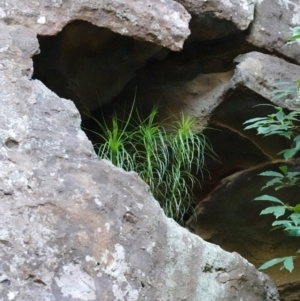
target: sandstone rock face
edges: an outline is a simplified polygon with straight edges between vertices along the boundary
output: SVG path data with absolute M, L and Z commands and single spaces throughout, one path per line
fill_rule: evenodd
M 242 301 L 279 300 L 274 283 L 236 253 L 228 253 L 192 234 L 165 217 L 158 204 L 148 192 L 148 188 L 135 173 L 126 173 L 97 158 L 91 144 L 80 129 L 80 116 L 73 103 L 63 98 L 72 99 L 83 117 L 116 97 L 122 101 L 133 99 L 136 91 L 137 101 L 145 110 L 160 100 L 162 119 L 183 111 L 198 118 L 199 129 L 208 124 L 215 130 L 205 130 L 222 162 L 206 161 L 212 176 L 202 183 L 203 189 L 199 194 L 198 221 L 191 220 L 189 225 L 199 235 L 231 252 L 237 251 L 257 266 L 270 257 L 286 256 L 296 245 L 294 240 L 268 232 L 271 221 L 257 215 L 264 206 L 248 201 L 258 194 L 262 183 L 256 174 L 265 169 L 279 167 L 273 162 L 277 153 L 289 144 L 278 136 L 260 140 L 254 132 L 244 132 L 242 123 L 247 119 L 272 113 L 270 106 L 252 107 L 258 104 L 275 104 L 293 110 L 295 104 L 272 100 L 273 84 L 279 81 L 294 81 L 300 74 L 300 67 L 275 57 L 274 54 L 299 64 L 299 45 L 285 46 L 289 33 L 289 28 L 299 24 L 299 2 L 295 0 L 224 1 L 162 0 L 127 1 L 123 0 L 51 1 L 0 0 L 0 103 L 0 205 L 3 217 L 0 221 L 0 300 L 118 300 L 125 301 L 148 300 Z M 298 266 L 293 274 L 286 274 L 273 269 L 267 271 L 279 286 L 282 301 L 297 301 L 299 295 Z M 290 204 L 296 191 L 282 196 Z
M 286 61 L 273 56 L 264 54 L 257 52 L 252 52 L 238 57 L 233 61 L 238 64 L 235 71 L 235 74 L 232 79 L 234 85 L 238 86 L 242 85 L 258 94 L 276 105 L 282 106 L 291 110 L 298 108 L 294 102 L 285 102 L 280 99 L 274 101 L 272 93 L 276 88 L 276 83 L 281 82 L 288 82 L 293 83 L 300 73 L 300 66 L 289 63 Z
M 250 33 L 247 39 L 251 44 L 271 52 L 279 54 L 280 56 L 284 56 L 295 61 L 295 62 L 300 63 L 300 59 L 299 48 L 297 44 L 285 46 L 287 40 L 290 35 L 290 28 L 300 25 L 300 5 L 298 0 L 261 0 L 256 2 L 255 11 L 255 17 L 250 30 Z
M 188 26 L 190 20 L 190 16 L 180 4 L 171 0 L 158 0 L 152 1 L 148 0 L 142 1 L 111 0 L 66 1 L 59 0 L 33 1 L 29 2 L 25 0 L 11 1 L 7 1 L 1 0 L 0 18 L 7 23 L 12 24 L 21 24 L 32 29 L 39 35 L 53 35 L 61 31 L 64 26 L 73 20 L 85 20 L 100 27 L 104 27 L 118 33 L 158 44 L 169 48 L 173 50 L 177 50 L 181 49 L 184 41 L 190 33 Z
M 160 120 L 167 120 L 167 124 L 173 121 L 183 112 L 188 115 L 196 117 L 198 119 L 197 124 L 198 131 L 202 130 L 203 126 L 207 125 L 209 115 L 212 111 L 218 105 L 223 94 L 228 89 L 228 85 L 232 76 L 233 71 L 218 73 L 200 74 L 192 80 L 184 80 L 170 81 L 168 85 L 157 85 L 154 89 L 155 83 L 151 88 L 151 84 L 147 85 L 151 89 L 143 91 L 140 85 L 139 103 L 144 104 L 142 108 L 150 110 L 152 106 L 156 103 L 159 97 L 161 107 L 160 110 Z
M 276 136 L 263 139 L 259 136 L 257 136 L 255 131 L 243 131 L 244 126 L 243 123 L 247 120 L 259 116 L 265 116 L 274 111 L 272 107 L 268 106 L 262 106 L 258 107 L 255 105 L 268 104 L 279 105 L 286 108 L 292 109 L 296 109 L 296 104 L 292 102 L 286 102 L 282 99 L 274 100 L 272 94 L 275 89 L 276 82 L 293 82 L 300 72 L 300 67 L 296 65 L 288 63 L 281 59 L 268 55 L 256 52 L 252 52 L 245 55 L 242 55 L 235 59 L 235 63 L 239 63 L 236 67 L 234 74 L 228 86 L 228 90 L 222 96 L 222 100 L 219 100 L 220 104 L 212 113 L 211 121 L 216 124 L 220 124 L 235 131 L 248 138 L 261 148 L 263 152 L 272 158 L 275 158 L 278 152 L 282 150 L 289 142 Z
M 239 30 L 246 30 L 254 17 L 254 8 L 256 1 L 248 0 L 238 1 L 234 0 L 218 1 L 212 0 L 208 1 L 188 0 L 176 0 L 183 5 L 192 16 L 191 25 L 192 39 L 209 40 L 222 37 Z
M 0 204 L 2 215 L 0 222 L 0 299 L 21 301 L 104 300 L 136 301 L 143 300 L 247 301 L 278 301 L 279 297 L 272 281 L 236 253 L 227 253 L 217 246 L 206 242 L 166 218 L 158 204 L 149 193 L 148 188 L 134 172 L 127 173 L 96 157 L 90 142 L 80 128 L 80 117 L 78 111 L 70 100 L 60 98 L 37 80 L 30 80 L 33 71 L 31 57 L 38 52 L 37 42 L 32 31 L 26 27 L 2 24 L 0 32 L 0 95 Z M 21 9 L 24 2 L 6 5 Z M 23 13 L 30 16 L 30 5 Z M 28 27 L 29 21 L 21 18 Z M 85 7 L 92 9 L 89 2 Z M 58 4 L 51 1 L 50 6 Z
M 90 116 L 90 112 L 108 102 L 122 90 L 126 84 L 135 74 L 135 70 L 144 65 L 146 61 L 160 49 L 159 45 L 175 50 L 181 50 L 184 41 L 190 33 L 188 26 L 190 20 L 190 16 L 182 5 L 171 0 L 163 1 L 162 0 L 137 2 L 123 0 L 117 1 L 73 1 L 49 1 L 40 2 L 16 1 L 2 2 L 0 8 L 0 20 L 10 24 L 20 24 L 32 29 L 36 34 L 43 36 L 54 35 L 62 31 L 60 35 L 45 43 L 41 36 L 40 41 L 43 52 L 36 60 L 41 62 L 36 71 L 37 75 L 48 87 L 56 92 L 59 96 L 72 99 L 75 103 L 83 118 Z M 73 20 L 78 20 L 69 25 L 62 29 Z M 118 50 L 112 53 L 111 49 Z M 49 73 L 44 70 L 51 70 Z M 133 40 L 135 38 L 142 41 Z

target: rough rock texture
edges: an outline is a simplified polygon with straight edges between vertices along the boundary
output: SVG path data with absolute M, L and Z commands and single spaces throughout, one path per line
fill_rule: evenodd
M 292 102 L 283 102 L 282 99 L 277 100 L 273 100 L 272 93 L 276 88 L 276 83 L 281 82 L 288 82 L 293 83 L 300 73 L 300 66 L 293 64 L 287 62 L 274 56 L 264 54 L 257 52 L 252 52 L 238 57 L 233 61 L 238 64 L 236 68 L 234 77 L 231 79 L 236 86 L 242 85 L 258 94 L 276 105 L 282 106 L 291 110 L 298 107 Z
M 237 65 L 232 78 L 228 86 L 228 90 L 224 93 L 219 101 L 221 104 L 212 111 L 211 121 L 215 123 L 231 129 L 247 137 L 262 149 L 262 151 L 271 157 L 275 157 L 278 152 L 286 145 L 281 138 L 276 136 L 263 139 L 259 136 L 257 136 L 255 131 L 243 131 L 244 126 L 243 123 L 247 120 L 259 116 L 264 116 L 273 111 L 272 107 L 267 106 L 255 107 L 259 104 L 273 104 L 292 109 L 296 107 L 294 102 L 285 102 L 281 100 L 273 101 L 272 93 L 275 89 L 274 83 L 279 82 L 293 82 L 300 72 L 300 66 L 288 63 L 281 59 L 268 55 L 256 52 L 252 52 L 245 55 L 239 56 L 235 61 Z
M 190 33 L 188 26 L 190 20 L 190 16 L 180 4 L 171 0 L 147 0 L 143 1 L 109 0 L 65 1 L 61 0 L 31 1 L 26 0 L 10 1 L 0 0 L 0 18 L 7 23 L 12 24 L 20 24 L 30 28 L 40 35 L 53 35 L 62 30 L 63 27 L 73 20 L 84 20 L 100 27 L 104 27 L 118 33 L 158 44 L 169 48 L 173 50 L 177 50 L 181 49 L 184 41 Z
M 162 24 L 161 34 L 164 44 L 153 39 L 149 39 L 148 34 L 153 29 L 141 30 L 140 22 L 145 19 L 140 13 L 140 8 L 138 4 L 130 4 L 139 16 L 138 21 L 135 26 L 139 28 L 139 39 L 143 39 L 143 42 L 122 35 L 138 36 L 131 31 L 125 33 L 115 28 L 114 18 L 107 19 L 98 19 L 100 7 L 106 12 L 105 3 L 99 4 L 99 10 L 89 11 L 86 7 L 79 9 L 79 4 L 75 1 L 71 7 L 62 5 L 59 9 L 64 16 L 66 10 L 72 10 L 68 15 L 69 24 L 62 29 L 63 24 L 59 23 L 60 29 L 51 21 L 38 25 L 35 18 L 30 18 L 24 23 L 16 7 L 11 9 L 13 16 L 9 23 L 16 23 L 27 24 L 40 34 L 41 54 L 35 58 L 35 72 L 34 77 L 42 80 L 45 85 L 60 96 L 74 101 L 83 118 L 90 116 L 92 111 L 109 102 L 123 90 L 125 86 L 136 74 L 136 70 L 144 66 L 149 59 L 159 61 L 169 53 L 163 48 L 159 54 L 160 46 L 144 41 L 150 41 L 168 47 L 173 50 L 179 48 L 165 44 L 167 40 L 163 33 L 174 26 L 172 22 Z M 220 3 L 216 1 L 202 2 L 187 1 L 182 3 L 194 17 L 190 25 L 193 35 L 187 41 L 184 65 L 180 64 L 176 71 L 176 57 L 166 71 L 176 75 L 180 71 L 181 81 L 186 76 L 195 76 L 201 72 L 222 72 L 219 67 L 228 71 L 228 65 L 232 65 L 233 58 L 242 52 L 253 50 L 249 45 L 238 46 L 240 50 L 236 50 L 237 40 L 242 38 L 241 31 L 246 29 L 253 18 L 254 3 L 245 1 L 241 3 L 232 0 Z M 241 35 L 222 42 L 222 50 L 218 54 L 210 50 L 216 48 L 215 44 L 208 45 L 201 41 L 227 37 L 231 34 Z M 54 5 L 45 9 L 48 19 L 58 18 L 55 13 L 58 8 Z M 70 22 L 75 19 L 71 16 L 76 10 L 80 10 L 80 18 L 91 22 L 78 21 Z M 158 25 L 164 11 L 157 6 L 159 11 L 154 22 L 148 22 Z M 118 11 L 117 15 L 121 18 L 123 10 L 116 6 L 117 0 L 111 3 Z M 177 33 L 170 31 L 168 37 L 175 43 Z M 62 30 L 57 36 L 48 37 L 48 28 L 52 34 Z M 179 3 L 173 7 L 169 2 L 163 4 L 175 10 Z M 134 97 L 134 91 L 137 85 L 130 92 L 131 101 Z M 154 89 L 157 91 L 157 78 Z M 126 26 L 127 22 L 123 22 L 121 26 Z M 147 3 L 142 6 L 147 10 Z M 90 18 L 85 17 L 87 12 Z M 114 34 L 113 31 L 123 34 Z M 140 92 L 140 83 L 137 88 Z M 187 38 L 188 34 L 181 39 Z
M 255 17 L 250 29 L 250 33 L 247 39 L 248 42 L 263 49 L 287 58 L 295 62 L 300 63 L 300 57 L 299 46 L 296 44 L 285 46 L 287 40 L 290 35 L 290 28 L 300 25 L 300 4 L 298 0 L 260 0 L 256 2 L 255 11 Z
M 233 0 L 220 1 L 212 0 L 208 1 L 204 0 L 177 0 L 177 2 L 181 3 L 192 16 L 190 27 L 191 29 L 192 35 L 189 40 L 197 39 L 202 40 L 209 40 L 226 36 L 234 32 L 241 30 L 246 30 L 251 22 L 254 18 L 254 9 L 256 1 L 250 0 L 237 1 Z
M 40 79 L 47 87 L 54 91 L 61 97 L 72 99 L 81 113 L 82 117 L 86 117 L 86 114 L 90 115 L 90 111 L 110 101 L 116 96 L 123 102 L 131 103 L 137 90 L 138 99 L 143 99 L 143 105 L 148 104 L 149 96 L 153 97 L 149 104 L 159 100 L 164 101 L 166 95 L 176 95 L 171 91 L 182 89 L 178 86 L 190 85 L 190 81 L 196 77 L 207 85 L 209 81 L 215 81 L 215 75 L 203 75 L 209 73 L 217 73 L 230 71 L 234 67 L 233 60 L 239 54 L 254 50 L 252 46 L 243 43 L 243 34 L 236 35 L 218 42 L 189 42 L 185 44 L 184 51 L 180 53 L 169 52 L 166 48 L 162 48 L 156 45 L 116 34 L 104 28 L 97 27 L 87 22 L 76 21 L 67 25 L 58 35 L 51 37 L 39 37 L 41 48 L 41 53 L 34 57 L 34 78 Z M 123 92 L 121 89 L 131 80 Z M 144 101 L 144 95 L 148 99 Z
M 50 300 L 109 300 L 132 301 L 141 300 L 254 301 L 279 300 L 276 289 L 272 281 L 236 253 L 228 253 L 192 234 L 164 216 L 158 204 L 148 192 L 148 188 L 135 173 L 127 173 L 114 167 L 107 162 L 96 158 L 91 144 L 81 130 L 79 113 L 71 101 L 60 98 L 48 89 L 38 80 L 29 80 L 32 73 L 32 63 L 29 57 L 37 52 L 37 41 L 31 31 L 19 26 L 2 26 L 0 32 L 1 49 L 0 56 L 0 130 L 0 204 L 2 215 L 0 222 L 0 300 Z
M 260 140 L 253 131 L 244 132 L 242 123 L 251 117 L 264 116 L 272 111 L 270 107 L 252 107 L 257 104 L 270 104 L 274 81 L 292 81 L 300 75 L 300 67 L 275 57 L 257 52 L 265 52 L 299 64 L 299 45 L 285 45 L 291 27 L 299 24 L 299 0 L 218 1 L 168 0 L 140 1 L 110 0 L 64 1 L 58 0 L 30 1 L 20 0 L 8 1 L 0 0 L 0 149 L 0 206 L 5 214 L 0 223 L 0 300 L 120 300 L 124 301 L 147 300 L 243 301 L 278 300 L 274 283 L 235 253 L 228 253 L 179 227 L 165 216 L 136 174 L 123 172 L 96 158 L 91 144 L 80 129 L 80 117 L 72 102 L 57 96 L 73 99 L 82 116 L 114 98 L 121 103 L 132 101 L 136 91 L 136 103 L 146 110 L 159 100 L 162 104 L 161 119 L 183 111 L 198 118 L 200 127 L 207 124 L 215 130 L 205 130 L 222 162 L 207 160 L 207 166 L 212 175 L 203 181 L 203 190 L 196 195 L 203 203 L 198 207 L 199 219 L 189 223 L 196 233 L 230 251 L 238 251 L 256 265 L 273 256 L 286 255 L 295 245 L 295 241 L 268 233 L 270 221 L 257 216 L 261 208 L 247 201 L 259 193 L 261 183 L 255 174 L 272 165 L 277 153 L 287 145 L 287 141 L 274 137 Z M 282 301 L 298 301 L 300 283 L 296 276 L 299 270 L 298 265 L 294 274 L 278 273 L 276 268 L 268 271 L 280 288 Z M 292 103 L 272 102 L 289 109 L 295 108 Z M 29 80 L 33 74 L 32 55 L 34 55 L 34 80 Z M 36 33 L 42 54 L 36 55 L 39 51 Z M 282 195 L 289 202 L 290 195 Z
M 39 35 L 43 53 L 35 59 L 40 63 L 36 70 L 37 77 L 60 96 L 72 99 L 83 117 L 90 116 L 90 111 L 97 109 L 103 104 L 108 102 L 122 90 L 126 84 L 135 74 L 135 70 L 144 65 L 147 59 L 154 55 L 163 46 L 175 50 L 181 50 L 184 41 L 190 33 L 188 26 L 191 17 L 180 4 L 172 0 L 138 1 L 131 1 L 121 0 L 115 1 L 99 0 L 66 2 L 60 0 L 50 1 L 12 1 L 8 2 L 3 0 L 0 4 L 0 20 L 8 24 L 20 24 L 29 28 Z M 57 36 L 49 39 L 43 37 L 56 34 L 61 31 L 63 32 Z
M 163 63 L 160 71 L 157 65 L 150 66 L 138 74 L 138 79 L 127 89 L 132 92 L 134 85 L 138 86 L 139 100 L 145 106 L 151 107 L 158 100 L 163 108 L 161 113 L 163 119 L 171 112 L 175 114 L 181 111 L 193 116 L 199 118 L 199 124 L 203 126 L 207 124 L 207 117 L 216 124 L 221 124 L 236 130 L 241 133 L 243 132 L 243 122 L 250 118 L 255 117 L 257 113 L 262 114 L 270 112 L 270 108 L 262 107 L 258 110 L 254 107 L 256 104 L 269 103 L 282 106 L 289 109 L 293 109 L 296 107 L 294 103 L 290 102 L 285 103 L 280 100 L 276 101 L 272 100 L 272 93 L 275 89 L 274 83 L 279 82 L 293 82 L 300 72 L 300 67 L 273 56 L 257 52 L 251 52 L 237 57 L 233 60 L 236 66 L 235 69 L 224 72 L 199 72 L 197 76 L 187 75 L 185 78 L 183 74 L 185 69 L 177 75 L 176 72 L 170 73 L 171 63 Z M 253 137 L 256 143 L 260 144 L 265 142 L 258 137 Z M 202 67 L 210 59 L 204 56 L 203 61 L 201 61 Z M 279 146 L 271 151 L 273 157 L 279 150 Z M 175 59 L 172 61 L 176 67 Z M 219 65 L 217 69 L 223 69 Z M 226 56 L 223 60 L 227 60 Z M 242 135 L 247 135 L 247 132 Z

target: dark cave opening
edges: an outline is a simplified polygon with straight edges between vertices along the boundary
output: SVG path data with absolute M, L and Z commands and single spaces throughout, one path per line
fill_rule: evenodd
M 211 32 L 203 30 L 201 17 L 191 21 L 192 34 L 185 44 L 182 52 L 174 52 L 153 44 L 132 39 L 95 26 L 85 21 L 76 21 L 69 24 L 57 36 L 39 36 L 41 53 L 33 58 L 34 66 L 34 79 L 40 80 L 50 89 L 60 96 L 74 101 L 82 117 L 83 129 L 94 144 L 98 138 L 90 130 L 95 130 L 95 123 L 91 116 L 110 122 L 111 118 L 115 111 L 122 116 L 124 111 L 128 111 L 135 98 L 137 106 L 146 116 L 154 103 L 159 102 L 162 106 L 162 118 L 177 112 L 188 103 L 191 95 L 197 97 L 196 93 L 191 89 L 190 94 L 180 94 L 180 89 L 201 74 L 214 76 L 215 73 L 229 72 L 235 68 L 234 60 L 238 55 L 254 51 L 269 53 L 266 49 L 258 49 L 244 41 L 250 29 L 244 32 L 237 32 L 231 27 L 226 28 L 231 32 L 226 37 L 212 39 Z M 262 116 L 271 113 L 270 108 L 261 106 L 253 108 L 257 104 L 269 103 L 266 99 L 247 89 L 239 89 L 230 92 L 210 115 L 210 121 L 204 131 L 220 159 L 214 160 L 207 158 L 207 168 L 209 172 L 203 179 L 201 189 L 195 189 L 196 204 L 211 203 L 211 210 L 207 215 L 203 214 L 198 220 L 195 233 L 231 252 L 235 250 L 257 265 L 255 256 L 261 258 L 258 249 L 262 249 L 269 257 L 271 241 L 267 227 L 271 224 L 270 220 L 259 218 L 260 207 L 254 207 L 252 203 L 245 198 L 251 195 L 256 196 L 261 186 L 255 173 L 247 169 L 265 165 L 275 169 L 279 166 L 268 165 L 288 142 L 281 139 L 259 139 L 254 131 L 244 132 L 242 123 L 251 117 Z M 246 171 L 245 177 L 230 187 L 232 178 L 236 173 Z M 184 96 L 177 105 L 172 105 L 176 95 Z M 282 255 L 286 255 L 289 245 L 283 244 Z M 188 221 L 191 216 L 187 214 L 183 220 Z M 198 36 L 198 32 L 208 37 Z M 274 238 L 277 247 L 280 243 Z M 279 58 L 284 55 L 275 53 Z M 217 195 L 210 196 L 215 190 Z M 290 198 L 298 194 L 297 190 Z M 222 186 L 223 191 L 217 191 Z M 284 57 L 288 61 L 293 61 Z
M 101 28 L 84 21 L 75 21 L 65 26 L 63 30 L 55 36 L 38 36 L 41 53 L 33 57 L 34 69 L 33 79 L 39 79 L 50 89 L 55 92 L 58 96 L 73 100 L 83 119 L 87 119 L 90 113 L 105 104 L 109 102 L 123 90 L 128 81 L 134 77 L 136 70 L 142 67 L 147 59 L 153 56 L 159 51 L 161 47 L 145 42 L 117 34 L 105 28 Z
M 176 93 L 174 88 L 186 85 L 200 74 L 208 74 L 227 72 L 234 69 L 233 59 L 238 55 L 255 49 L 245 42 L 245 32 L 234 33 L 228 36 L 211 40 L 197 40 L 194 36 L 187 40 L 181 52 L 174 52 L 148 42 L 139 41 L 110 31 L 104 28 L 100 28 L 84 21 L 74 21 L 66 26 L 62 31 L 55 36 L 38 36 L 41 52 L 33 58 L 34 66 L 33 79 L 41 80 L 45 85 L 59 96 L 73 101 L 77 107 L 82 117 L 82 127 L 93 144 L 99 142 L 98 135 L 92 134 L 99 129 L 93 117 L 109 124 L 115 111 L 120 116 L 124 116 L 124 112 L 129 111 L 135 100 L 135 105 L 141 115 L 147 116 L 156 102 L 161 104 L 161 118 L 169 117 L 173 114 L 177 114 L 181 109 L 182 103 L 177 104 L 175 111 L 169 107 L 173 102 L 167 96 Z M 212 143 L 219 160 L 212 160 L 207 157 L 207 168 L 210 172 L 201 180 L 202 188 L 195 191 L 197 203 L 201 201 L 224 177 L 265 160 L 265 156 L 257 153 L 257 148 L 253 148 L 253 159 L 245 160 L 242 149 L 250 150 L 249 141 L 230 128 L 219 124 L 221 117 L 215 118 L 220 110 L 211 115 L 212 124 L 208 125 L 215 130 L 205 130 L 206 134 Z M 231 106 L 223 112 L 230 110 Z M 230 145 L 225 144 L 230 140 Z M 230 118 L 236 119 L 229 114 Z

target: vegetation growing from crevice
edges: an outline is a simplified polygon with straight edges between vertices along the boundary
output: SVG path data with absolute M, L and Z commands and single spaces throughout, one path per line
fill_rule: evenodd
M 256 129 L 258 134 L 265 136 L 274 135 L 280 135 L 292 141 L 290 148 L 284 150 L 279 153 L 287 160 L 295 156 L 300 149 L 300 127 L 295 123 L 300 121 L 300 109 L 285 114 L 281 107 L 274 107 L 277 112 L 266 117 L 255 118 L 247 121 L 246 124 L 250 124 L 244 129 Z M 256 201 L 262 201 L 271 202 L 272 205 L 261 211 L 260 215 L 269 214 L 273 214 L 277 220 L 272 223 L 273 230 L 278 229 L 282 229 L 287 236 L 300 237 L 300 204 L 293 206 L 286 204 L 275 196 L 265 194 L 253 199 Z M 262 190 L 272 187 L 276 191 L 285 188 L 289 188 L 295 186 L 300 186 L 300 171 L 289 171 L 287 166 L 284 165 L 279 168 L 279 171 L 266 171 L 258 175 L 269 178 Z M 293 260 L 297 256 L 286 256 L 288 257 L 276 258 L 271 260 L 262 265 L 259 269 L 265 269 L 279 263 L 283 263 L 283 267 L 291 271 L 293 270 Z M 281 217 L 285 217 L 285 219 L 277 219 Z
M 110 125 L 104 121 L 95 120 L 99 130 L 93 131 L 102 141 L 94 145 L 97 153 L 100 158 L 109 160 L 116 166 L 124 169 L 127 171 L 136 171 L 140 176 L 149 186 L 149 188 L 153 195 L 159 202 L 165 213 L 168 217 L 172 218 L 180 224 L 184 224 L 184 219 L 185 215 L 194 213 L 193 205 L 193 189 L 195 185 L 200 185 L 199 177 L 201 179 L 205 170 L 205 156 L 215 157 L 212 147 L 205 135 L 194 131 L 196 120 L 192 117 L 182 113 L 178 119 L 169 126 L 167 131 L 162 123 L 156 121 L 159 111 L 159 107 L 155 105 L 148 116 L 144 119 L 132 105 L 127 118 L 120 118 L 114 112 Z
M 276 135 L 282 136 L 291 141 L 291 147 L 287 149 L 282 150 L 279 154 L 288 160 L 296 156 L 300 149 L 300 108 L 288 113 L 284 112 L 283 108 L 274 106 L 275 112 L 265 117 L 260 117 L 251 119 L 245 122 L 246 126 L 244 130 L 257 129 L 257 134 L 265 136 Z M 269 214 L 273 214 L 276 219 L 272 224 L 272 230 L 279 229 L 283 230 L 287 236 L 300 237 L 300 203 L 293 206 L 286 204 L 281 200 L 274 196 L 264 194 L 254 199 L 257 201 L 262 201 L 271 202 L 272 205 L 261 211 L 260 215 Z M 289 171 L 288 167 L 286 165 L 279 167 L 279 171 L 266 171 L 258 175 L 269 178 L 262 190 L 271 187 L 276 191 L 280 189 L 296 186 L 300 187 L 300 171 Z M 300 104 L 300 77 L 293 83 L 285 82 L 275 83 L 276 89 L 273 94 L 275 100 L 281 99 L 286 101 L 293 101 L 298 107 Z M 293 255 L 279 258 L 275 258 L 264 263 L 259 269 L 265 269 L 273 266 L 277 264 L 282 263 L 281 269 L 286 269 L 292 272 L 294 268 L 294 259 L 299 258 L 299 255 Z M 292 34 L 287 44 L 291 44 L 300 40 L 300 27 L 296 27 L 292 29 Z M 283 216 L 285 219 L 278 219 Z M 296 253 L 300 253 L 300 248 Z

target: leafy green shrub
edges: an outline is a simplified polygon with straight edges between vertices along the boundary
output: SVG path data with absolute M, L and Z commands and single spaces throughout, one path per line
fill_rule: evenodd
M 273 214 L 277 220 L 272 223 L 273 230 L 278 229 L 282 229 L 287 236 L 300 237 L 300 204 L 293 206 L 284 203 L 279 199 L 273 196 L 267 195 L 261 195 L 253 200 L 260 201 L 267 201 L 275 204 L 261 211 L 260 215 L 267 214 Z M 267 183 L 262 189 L 273 186 L 278 190 L 287 187 L 300 186 L 300 177 L 299 179 L 300 172 L 289 172 L 287 166 L 281 166 L 280 169 L 281 172 L 267 171 L 260 174 L 260 176 L 271 177 L 271 179 Z M 274 265 L 282 262 L 283 264 L 282 268 L 285 268 L 291 272 L 294 267 L 293 260 L 298 256 L 286 256 L 288 257 L 276 258 L 268 261 L 262 265 L 259 269 L 265 269 Z M 285 219 L 278 219 L 279 217 L 283 217 L 286 216 Z M 296 252 L 299 253 L 300 249 Z
M 263 135 L 263 137 L 274 135 L 282 136 L 288 139 L 292 140 L 291 148 L 281 151 L 279 154 L 284 156 L 286 160 L 292 157 L 299 151 L 300 147 L 300 128 L 297 124 L 300 120 L 298 117 L 300 117 L 300 110 L 291 111 L 287 115 L 281 107 L 273 106 L 277 112 L 270 114 L 265 117 L 260 117 L 247 120 L 244 124 L 249 124 L 243 130 L 256 129 L 258 135 Z
M 201 133 L 195 133 L 194 130 L 196 120 L 192 117 L 181 114 L 181 118 L 173 124 L 171 129 L 167 132 L 161 123 L 155 122 L 158 112 L 158 106 L 154 106 L 151 111 L 148 117 L 144 119 L 137 113 L 138 117 L 136 121 L 132 118 L 133 112 L 133 106 L 126 120 L 119 120 L 115 114 L 112 119 L 112 126 L 110 127 L 97 121 L 101 131 L 95 133 L 100 136 L 103 142 L 95 145 L 96 150 L 99 157 L 111 161 L 115 166 L 120 167 L 128 171 L 136 171 L 140 176 L 149 186 L 150 190 L 154 196 L 160 203 L 167 216 L 172 218 L 182 225 L 185 213 L 193 213 L 193 188 L 195 184 L 199 182 L 194 173 L 202 175 L 205 168 L 205 155 L 214 157 L 213 149 L 205 135 Z
M 291 148 L 283 150 L 279 153 L 287 160 L 295 156 L 300 151 L 300 128 L 298 124 L 300 120 L 300 109 L 298 109 L 286 114 L 282 108 L 274 106 L 276 112 L 265 117 L 254 118 L 247 121 L 243 124 L 247 124 L 244 130 L 253 129 L 257 129 L 257 134 L 265 136 L 278 135 L 291 140 Z M 282 229 L 287 236 L 300 237 L 300 204 L 293 206 L 286 204 L 279 199 L 273 196 L 265 194 L 253 199 L 256 201 L 266 201 L 273 204 L 260 212 L 261 215 L 266 214 L 273 214 L 277 220 L 272 223 L 273 229 Z M 300 172 L 296 171 L 290 172 L 287 166 L 280 166 L 279 172 L 271 171 L 265 171 L 259 175 L 270 178 L 262 189 L 273 187 L 275 191 L 284 188 L 288 188 L 294 186 L 300 186 Z M 284 82 L 277 83 L 273 96 L 273 100 L 284 99 L 286 101 L 293 101 L 300 104 L 300 77 L 294 83 Z M 294 261 L 298 256 L 285 256 L 287 257 L 276 258 L 266 262 L 258 269 L 265 269 L 280 263 L 282 263 L 281 269 L 288 269 L 291 273 L 294 268 Z M 297 42 L 300 38 L 300 27 L 296 27 L 292 29 L 292 35 L 287 44 L 291 44 Z M 285 219 L 279 219 L 277 218 L 285 216 Z M 299 249 L 296 253 L 300 253 Z
M 278 82 L 274 84 L 275 89 L 272 94 L 274 100 L 285 98 L 285 102 L 294 101 L 297 103 L 300 103 L 300 79 L 297 79 L 293 82 Z
M 275 135 L 279 135 L 291 140 L 291 148 L 284 150 L 279 153 L 283 155 L 286 160 L 292 158 L 300 149 L 300 129 L 295 123 L 300 115 L 300 110 L 293 111 L 287 114 L 285 114 L 282 108 L 273 106 L 277 111 L 277 112 L 266 117 L 254 118 L 244 122 L 249 125 L 244 128 L 247 129 L 256 129 L 258 134 L 265 136 Z M 272 223 L 273 229 L 282 229 L 286 235 L 300 237 L 300 204 L 293 206 L 284 203 L 279 199 L 273 196 L 265 194 L 254 199 L 254 200 L 271 202 L 273 205 L 261 211 L 260 215 L 267 214 L 273 214 L 276 219 L 285 215 L 289 212 L 293 212 L 283 220 L 279 219 Z M 280 166 L 279 172 L 273 171 L 266 171 L 258 175 L 267 177 L 270 179 L 261 190 L 271 187 L 276 191 L 283 188 L 288 188 L 294 186 L 300 186 L 300 172 L 289 171 L 287 166 Z M 293 260 L 298 256 L 286 256 L 288 257 L 276 258 L 271 260 L 263 264 L 259 269 L 266 269 L 276 264 L 283 263 L 282 268 L 288 269 L 291 273 L 294 267 Z

